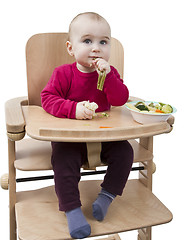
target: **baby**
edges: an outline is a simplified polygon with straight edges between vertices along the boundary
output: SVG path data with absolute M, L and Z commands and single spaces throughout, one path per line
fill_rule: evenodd
M 95 13 L 88 12 L 77 15 L 72 21 L 69 28 L 69 38 L 66 44 L 68 53 L 75 58 L 76 62 L 72 64 L 67 64 L 57 67 L 54 71 L 49 82 L 41 93 L 42 107 L 49 113 L 57 117 L 63 118 L 80 119 L 92 119 L 94 113 L 91 109 L 87 108 L 87 101 L 96 103 L 98 107 L 95 112 L 110 110 L 111 105 L 120 106 L 126 103 L 128 99 L 129 93 L 127 88 L 116 69 L 108 63 L 110 55 L 111 43 L 111 30 L 107 21 L 101 16 Z M 72 238 L 84 238 L 90 235 L 91 228 L 82 211 L 78 185 L 80 178 L 80 168 L 87 160 L 87 152 L 86 143 L 52 142 L 52 164 L 54 172 L 55 188 L 59 203 L 59 211 L 65 211 L 68 223 L 69 231 Z M 95 219 L 101 222 L 105 217 L 111 203 L 117 195 L 121 195 L 127 181 L 133 161 L 133 150 L 128 141 L 117 141 L 115 142 L 102 142 L 101 160 L 108 164 L 107 172 L 101 185 L 100 192 L 92 206 L 92 212 Z M 105 71 L 106 77 L 102 91 L 97 89 L 98 71 Z

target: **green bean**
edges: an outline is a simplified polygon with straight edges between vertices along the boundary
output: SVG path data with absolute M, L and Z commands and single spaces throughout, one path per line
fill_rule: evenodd
M 98 78 L 97 87 L 98 90 L 100 86 L 100 84 L 101 78 L 102 76 L 100 71 Z
M 101 92 L 103 90 L 104 80 L 105 82 L 106 74 L 104 70 L 102 75 L 101 82 L 100 86 L 101 84 L 100 88 Z
M 101 92 L 103 89 L 103 87 L 106 76 L 106 74 L 105 69 L 104 71 L 100 71 L 98 78 L 97 89 L 99 89 Z

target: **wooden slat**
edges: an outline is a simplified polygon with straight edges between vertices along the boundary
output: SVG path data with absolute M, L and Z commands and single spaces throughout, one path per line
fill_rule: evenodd
M 92 204 L 100 190 L 100 185 L 101 181 L 84 181 L 80 182 L 80 189 L 82 205 L 82 209 L 91 227 L 91 236 L 97 236 L 113 234 L 126 231 L 133 230 L 156 225 L 168 222 L 172 220 L 172 214 L 146 187 L 137 180 L 129 180 L 122 196 L 115 199 L 110 207 L 106 217 L 103 222 L 99 222 L 94 219 L 92 215 Z M 39 190 L 17 193 L 16 213 L 18 230 L 19 236 L 21 240 L 32 240 L 34 239 L 47 240 L 70 239 L 66 218 L 63 212 L 58 212 L 58 203 L 54 188 L 52 186 L 47 188 Z

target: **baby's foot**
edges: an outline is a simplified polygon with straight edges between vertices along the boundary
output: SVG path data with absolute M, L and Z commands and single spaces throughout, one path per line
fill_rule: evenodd
M 69 231 L 72 238 L 77 238 L 79 239 L 84 238 L 89 236 L 91 232 L 91 230 L 90 226 L 84 216 L 80 207 L 75 209 L 74 209 L 70 211 L 67 211 L 66 214 L 68 222 Z
M 94 202 L 92 206 L 93 210 L 93 215 L 98 221 L 102 221 L 105 217 L 107 213 L 109 207 L 111 203 L 116 196 L 117 195 L 114 195 L 102 189 L 98 196 L 98 197 L 95 202 Z

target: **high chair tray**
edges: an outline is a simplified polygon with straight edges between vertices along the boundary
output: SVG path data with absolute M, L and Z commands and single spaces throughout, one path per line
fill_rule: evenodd
M 109 116 L 107 117 L 103 116 L 100 112 L 93 120 L 87 120 L 65 119 L 57 118 L 45 112 L 42 107 L 36 106 L 23 106 L 23 113 L 26 123 L 26 131 L 29 136 L 36 139 L 41 140 L 53 141 L 80 142 L 90 142 L 113 141 L 133 139 L 140 137 L 146 137 L 169 132 L 173 129 L 168 122 L 163 122 L 147 124 L 140 124 L 134 121 L 130 112 L 125 106 L 119 107 L 114 107 L 108 112 Z
M 91 236 L 98 236 L 104 234 L 106 235 L 116 233 L 162 224 L 172 220 L 172 214 L 156 197 L 152 192 L 145 187 L 139 180 L 129 180 L 126 186 L 122 197 L 117 197 L 111 205 L 104 221 L 99 222 L 94 219 L 92 215 L 92 204 L 100 190 L 101 181 L 97 180 L 93 180 L 89 181 L 80 181 L 80 192 L 82 204 L 82 209 L 91 227 Z M 64 213 L 58 210 L 58 202 L 53 185 L 49 187 L 33 191 L 19 192 L 17 194 L 17 201 L 15 209 L 19 239 L 22 240 L 31 240 L 35 239 L 46 240 L 57 240 L 70 239 L 66 218 Z

